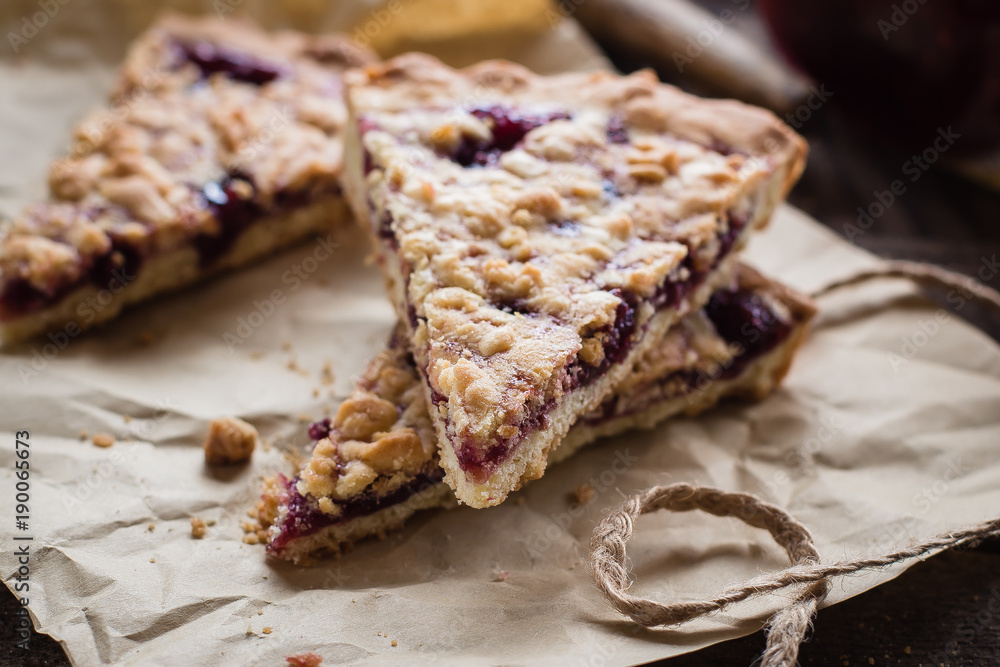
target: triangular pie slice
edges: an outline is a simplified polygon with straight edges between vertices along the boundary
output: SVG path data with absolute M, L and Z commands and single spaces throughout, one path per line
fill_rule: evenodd
M 94 112 L 77 126 L 70 155 L 54 163 L 49 175 L 50 199 L 28 207 L 0 242 L 0 338 L 8 342 L 48 331 L 73 336 L 86 328 L 115 316 L 123 307 L 251 261 L 345 219 L 350 214 L 340 192 L 344 109 L 342 74 L 349 67 L 372 62 L 375 57 L 355 47 L 348 37 L 317 37 L 289 32 L 269 34 L 240 19 L 193 19 L 167 15 L 139 38 L 124 61 L 108 107 Z
M 542 77 L 507 62 L 488 62 L 456 71 L 425 55 L 411 54 L 345 75 L 350 122 L 345 134 L 345 190 L 358 219 L 366 221 L 429 400 L 447 481 L 462 502 L 478 508 L 497 504 L 523 482 L 543 474 L 549 452 L 581 414 L 595 408 L 627 374 L 629 368 L 686 313 L 697 311 L 728 278 L 737 252 L 751 229 L 764 224 L 802 170 L 805 142 L 770 113 L 731 101 L 701 100 L 659 83 L 649 72 L 626 76 L 596 73 Z
M 261 534 L 271 556 L 303 563 L 327 553 L 336 553 L 355 541 L 399 527 L 418 510 L 456 505 L 439 460 L 436 438 L 422 390 L 422 380 L 403 342 L 401 326 L 385 351 L 378 355 L 333 418 L 310 425 L 310 434 L 316 442 L 310 460 L 293 479 L 280 474 L 266 481 L 257 511 Z M 676 414 L 696 415 L 725 397 L 764 398 L 782 380 L 816 310 L 810 300 L 777 283 L 768 281 L 747 267 L 740 267 L 737 283 L 717 291 L 703 310 L 689 315 L 667 333 L 634 367 L 616 393 L 599 407 L 581 418 L 552 452 L 550 462 L 560 461 L 595 439 L 638 427 L 648 428 Z

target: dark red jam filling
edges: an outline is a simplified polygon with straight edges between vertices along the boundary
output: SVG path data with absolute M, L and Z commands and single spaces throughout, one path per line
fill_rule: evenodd
M 206 184 L 197 193 L 219 224 L 215 234 L 201 233 L 191 241 L 198 254 L 201 268 L 209 267 L 229 251 L 243 232 L 259 219 L 264 216 L 308 205 L 311 196 L 339 192 L 339 186 L 332 184 L 322 184 L 307 191 L 279 192 L 270 208 L 263 207 L 255 199 L 253 182 L 246 176 L 235 172 L 219 181 Z M 7 320 L 40 310 L 58 302 L 68 294 L 88 284 L 92 284 L 100 289 L 110 289 L 116 292 L 136 278 L 145 258 L 139 248 L 116 236 L 112 229 L 108 232 L 113 247 L 109 252 L 88 262 L 83 275 L 79 280 L 45 291 L 37 289 L 25 280 L 14 279 L 6 283 L 0 292 L 0 320 Z M 246 188 L 236 188 L 236 181 L 242 181 Z M 249 192 L 244 196 L 240 191 L 247 188 Z
M 616 288 L 611 292 L 621 299 L 614 324 L 596 333 L 604 333 L 604 359 L 596 366 L 587 365 L 578 359 L 567 370 L 563 391 L 568 392 L 589 384 L 605 374 L 612 365 L 621 363 L 628 355 L 636 341 L 636 315 L 640 300 L 634 293 Z M 513 437 L 493 443 L 484 451 L 472 442 L 462 443 L 456 452 L 461 467 L 477 483 L 485 482 L 523 438 L 527 434 L 548 427 L 548 413 L 556 406 L 553 400 L 529 408 L 529 416 L 518 424 L 519 433 Z M 729 214 L 728 229 L 719 236 L 719 251 L 710 269 L 699 271 L 693 269 L 690 253 L 685 261 L 688 271 L 685 280 L 665 282 L 650 299 L 650 303 L 658 310 L 675 307 L 706 279 L 708 275 L 731 251 L 740 232 L 747 224 L 747 216 Z M 516 301 L 497 305 L 501 309 L 509 312 L 529 314 L 527 304 Z
M 0 293 L 0 321 L 11 319 L 43 309 L 49 305 L 58 301 L 70 292 L 89 284 L 99 289 L 106 289 L 116 293 L 127 286 L 136 276 L 141 266 L 143 259 L 141 252 L 125 240 L 110 233 L 111 249 L 105 254 L 90 260 L 81 278 L 68 284 L 57 286 L 49 291 L 38 289 L 25 279 L 13 279 L 6 283 Z
M 312 423 L 308 426 L 308 434 L 311 440 L 315 442 L 327 438 L 330 434 L 332 430 L 330 418 L 328 418 Z
M 209 266 L 230 250 L 243 231 L 264 214 L 264 210 L 253 200 L 253 187 L 249 180 L 241 176 L 231 176 L 218 183 L 210 182 L 203 187 L 200 193 L 218 224 L 218 234 L 199 234 L 193 242 L 199 256 L 199 261 L 202 268 Z M 236 186 L 238 180 L 250 188 L 249 196 L 244 196 Z
M 480 119 L 492 121 L 492 140 L 478 140 L 465 136 L 450 158 L 464 167 L 483 166 L 495 166 L 502 154 L 509 151 L 519 144 L 531 130 L 556 120 L 570 119 L 570 114 L 561 111 L 547 112 L 528 112 L 511 108 L 501 105 L 490 105 L 471 109 L 470 113 Z
M 720 290 L 714 294 L 705 308 L 705 312 L 720 336 L 730 345 L 739 348 L 739 352 L 729 366 L 723 372 L 720 379 L 728 379 L 741 374 L 749 363 L 775 348 L 791 334 L 792 324 L 781 319 L 758 294 L 750 290 Z
M 629 142 L 629 135 L 622 116 L 618 114 L 614 114 L 610 119 L 607 125 L 606 132 L 607 140 L 613 144 L 624 144 Z
M 268 545 L 267 550 L 273 554 L 279 554 L 294 540 L 307 537 L 329 526 L 344 524 L 353 519 L 373 514 L 383 509 L 400 504 L 417 494 L 442 482 L 445 473 L 439 466 L 429 471 L 418 474 L 408 482 L 388 493 L 381 496 L 370 489 L 346 502 L 336 502 L 341 511 L 337 516 L 332 516 L 319 510 L 315 501 L 301 495 L 296 488 L 298 476 L 286 482 L 288 497 L 288 512 L 277 534 Z
M 265 61 L 248 53 L 206 41 L 175 41 L 176 47 L 183 59 L 196 65 L 205 79 L 216 73 L 223 73 L 230 79 L 259 86 L 272 82 L 284 74 L 284 69 L 278 64 Z
M 793 329 L 793 323 L 782 320 L 756 292 L 746 289 L 720 290 L 714 293 L 704 310 L 719 335 L 736 351 L 729 364 L 713 370 L 697 369 L 682 369 L 668 375 L 656 383 L 656 387 L 667 387 L 675 383 L 680 388 L 667 395 L 656 397 L 625 410 L 618 409 L 618 397 L 612 397 L 603 404 L 597 413 L 587 418 L 588 423 L 595 424 L 638 412 L 646 408 L 655 400 L 664 400 L 690 394 L 703 388 L 714 381 L 733 379 L 742 374 L 749 365 L 787 340 Z

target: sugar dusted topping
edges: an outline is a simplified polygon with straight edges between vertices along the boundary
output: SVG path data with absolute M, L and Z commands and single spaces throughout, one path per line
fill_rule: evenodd
M 600 366 L 622 317 L 636 317 L 636 332 L 654 311 L 649 302 L 665 284 L 714 267 L 734 216 L 750 218 L 772 173 L 791 180 L 801 167 L 802 142 L 768 113 L 733 103 L 698 100 L 656 82 L 651 75 L 574 74 L 544 79 L 508 63 L 485 63 L 458 73 L 425 56 L 410 55 L 348 74 L 348 102 L 359 122 L 367 172 L 367 197 L 381 237 L 391 236 L 408 280 L 405 306 L 415 315 L 414 352 L 457 438 L 482 448 L 513 434 L 535 406 L 550 402 L 572 387 L 568 377 L 574 364 Z

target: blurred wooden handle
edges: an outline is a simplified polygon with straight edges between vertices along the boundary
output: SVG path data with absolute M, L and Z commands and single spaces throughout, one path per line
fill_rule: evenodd
M 736 15 L 749 8 L 750 0 L 734 0 L 718 14 L 712 14 L 686 0 L 575 0 L 575 4 L 564 5 L 595 36 L 645 57 L 666 72 L 695 79 L 715 92 L 785 113 L 799 106 L 810 93 L 810 81 L 740 34 L 732 25 Z

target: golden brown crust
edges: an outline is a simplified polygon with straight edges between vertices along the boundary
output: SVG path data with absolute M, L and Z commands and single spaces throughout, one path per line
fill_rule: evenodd
M 258 432 L 252 425 L 245 421 L 234 417 L 223 417 L 211 421 L 209 425 L 209 431 L 203 444 L 204 455 L 206 463 L 210 465 L 243 463 L 250 460 L 258 439 Z
M 723 249 L 740 245 L 747 229 L 763 224 L 802 167 L 804 142 L 769 113 L 732 102 L 700 100 L 658 83 L 649 72 L 623 77 L 604 72 L 541 77 L 508 62 L 487 62 L 458 72 L 425 55 L 411 54 L 346 75 L 351 122 L 346 182 L 354 213 L 365 218 L 389 259 L 382 266 L 402 275 L 398 312 L 411 323 L 412 350 L 437 408 L 433 413 L 443 446 L 476 459 L 516 438 L 538 451 L 522 464 L 544 468 L 544 453 L 563 433 L 552 427 L 550 441 L 528 442 L 520 428 L 576 390 L 575 377 L 591 368 L 614 381 L 594 383 L 576 409 L 588 410 L 604 397 L 618 378 L 605 362 L 613 333 L 635 303 L 636 334 L 629 339 L 629 362 L 650 347 L 642 332 L 664 328 L 649 324 L 657 314 L 650 302 L 668 282 L 682 283 L 695 274 L 707 282 L 718 267 Z M 497 502 L 529 471 L 511 470 L 501 488 L 464 492 L 460 480 L 471 473 L 443 448 L 442 460 L 463 502 Z M 695 310 L 701 306 L 683 296 L 665 311 Z M 511 145 L 507 127 L 523 122 L 531 127 Z M 567 426 L 577 414 L 552 419 Z
M 229 187 L 230 194 L 265 214 L 339 193 L 342 150 L 340 133 L 347 116 L 342 101 L 342 72 L 349 67 L 373 61 L 373 55 L 355 48 L 347 37 L 316 37 L 290 32 L 267 34 L 245 21 L 166 16 L 136 41 L 119 73 L 110 107 L 93 112 L 77 126 L 69 155 L 53 164 L 49 176 L 51 199 L 29 207 L 0 242 L 0 291 L 15 283 L 55 302 L 69 290 L 92 279 L 95 265 L 129 273 L 128 255 L 148 257 L 172 252 L 191 244 L 196 237 L 210 237 L 223 232 L 210 204 L 207 188 Z M 193 62 L 185 50 L 200 48 L 276 73 L 274 80 L 256 83 L 220 72 L 211 73 Z M 17 313 L 16 308 L 2 318 L 8 322 L 33 313 Z
M 728 395 L 758 400 L 771 392 L 785 374 L 815 312 L 815 305 L 806 297 L 741 264 L 732 287 L 765 298 L 774 311 L 790 328 L 790 335 L 775 348 L 729 379 L 720 379 L 717 369 L 730 365 L 736 352 L 716 331 L 702 312 L 687 316 L 632 368 L 628 380 L 620 385 L 609 408 L 583 416 L 553 452 L 552 460 L 561 460 L 594 439 L 637 427 L 650 427 L 673 414 L 701 412 Z M 330 425 L 332 434 L 315 445 L 312 459 L 300 474 L 296 490 L 326 513 L 336 516 L 345 502 L 372 492 L 385 492 L 408 483 L 416 476 L 440 465 L 426 402 L 421 393 L 421 380 L 402 344 L 400 325 L 388 350 L 377 355 Z M 444 489 L 427 493 L 414 503 L 408 501 L 395 512 L 383 504 L 380 517 L 358 516 L 321 533 L 294 540 L 276 555 L 294 560 L 306 559 L 314 550 L 336 552 L 349 542 L 402 523 L 416 509 L 453 505 L 455 497 Z M 262 534 L 275 523 L 270 537 L 280 533 L 289 501 L 289 489 L 275 477 L 265 482 L 257 512 Z M 706 378 L 694 388 L 678 384 L 656 394 L 650 390 L 651 384 L 675 376 Z M 378 470 L 365 457 L 368 446 L 392 449 Z M 349 424 L 353 434 L 367 434 L 368 443 L 345 440 L 339 429 Z M 386 446 L 402 433 L 405 439 Z

